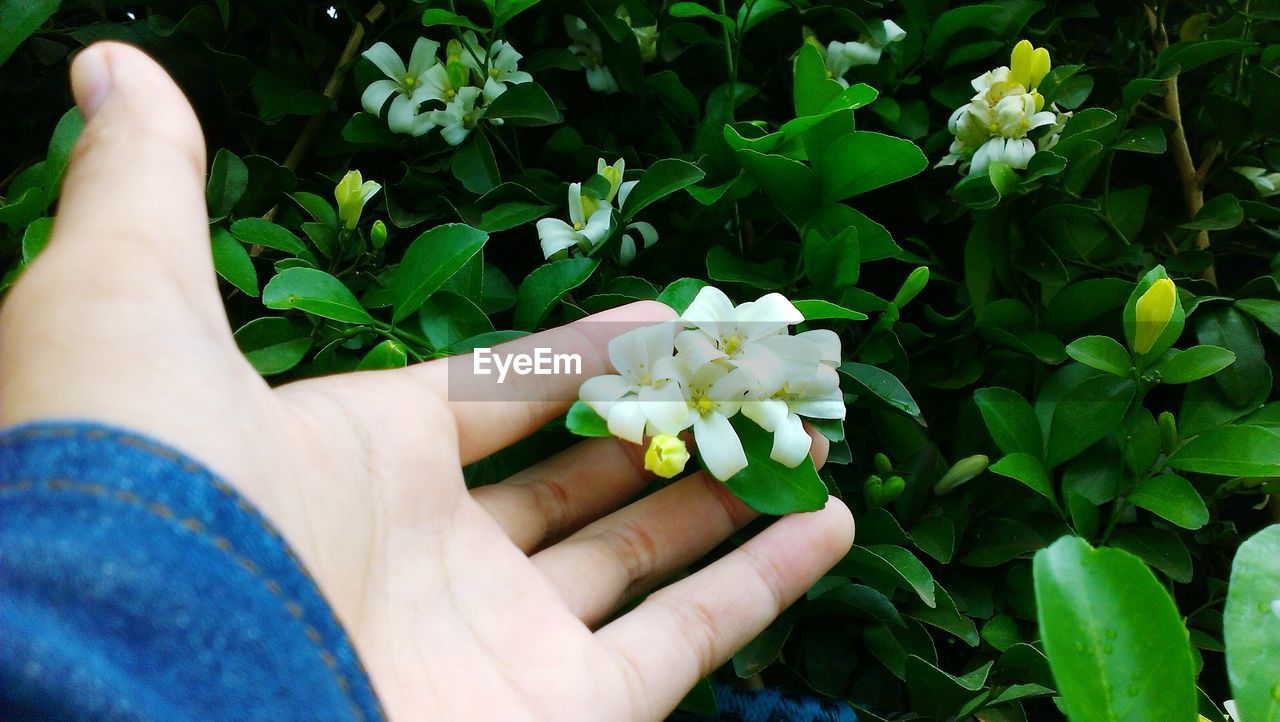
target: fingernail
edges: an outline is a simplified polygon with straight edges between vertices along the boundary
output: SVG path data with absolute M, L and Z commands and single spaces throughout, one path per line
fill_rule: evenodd
M 112 75 L 106 56 L 105 48 L 100 45 L 95 45 L 81 52 L 74 61 L 71 72 L 73 91 L 82 115 L 87 121 L 99 110 L 110 94 L 112 85 Z

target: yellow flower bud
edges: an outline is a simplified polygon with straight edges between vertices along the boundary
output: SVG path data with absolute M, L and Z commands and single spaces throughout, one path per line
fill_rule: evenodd
M 660 477 L 669 479 L 674 477 L 683 471 L 690 458 L 686 443 L 677 436 L 665 434 L 660 434 L 652 437 L 644 457 L 644 463 L 645 469 L 653 472 Z
M 1034 89 L 1050 70 L 1051 66 L 1051 58 L 1046 48 L 1035 48 L 1029 41 L 1024 39 L 1017 43 L 1011 54 L 1009 82 L 1018 84 L 1027 90 Z
M 1169 278 L 1161 278 L 1156 280 L 1138 300 L 1135 307 L 1136 330 L 1133 350 L 1139 355 L 1148 353 L 1167 327 L 1172 317 L 1177 297 L 1175 284 Z

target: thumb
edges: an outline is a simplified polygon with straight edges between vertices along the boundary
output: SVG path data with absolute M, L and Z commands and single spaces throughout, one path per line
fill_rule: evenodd
M 205 170 L 204 143 L 198 121 L 186 97 L 160 66 L 138 49 L 119 43 L 98 43 L 81 52 L 71 68 L 72 89 L 87 123 L 71 157 L 50 250 L 61 244 L 58 254 L 73 253 L 107 272 L 123 262 L 152 274 L 148 286 L 166 278 L 208 287 L 207 299 L 218 301 L 209 247 L 204 188 Z

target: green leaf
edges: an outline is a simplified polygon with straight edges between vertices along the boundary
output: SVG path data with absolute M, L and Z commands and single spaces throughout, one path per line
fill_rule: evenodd
M 561 113 L 543 87 L 533 81 L 511 85 L 485 110 L 485 117 L 489 119 L 502 118 L 513 125 L 524 126 L 533 126 L 553 124 L 562 121 Z
M 1130 526 L 1117 529 L 1110 539 L 1109 546 L 1126 551 L 1136 556 L 1154 569 L 1166 575 L 1174 581 L 1185 584 L 1192 580 L 1193 572 L 1192 561 L 1188 551 L 1176 533 L 1164 528 L 1141 526 Z
M 820 183 L 818 175 L 804 163 L 778 155 L 766 154 L 748 149 L 737 151 L 738 160 L 747 176 L 759 186 L 778 209 L 796 228 L 803 228 L 821 205 Z
M 787 272 L 778 259 L 768 263 L 752 263 L 738 257 L 723 246 L 714 246 L 706 256 L 706 266 L 708 277 L 713 280 L 725 282 L 742 283 L 761 290 L 776 290 L 787 286 Z
M 1214 345 L 1200 345 L 1181 351 L 1175 351 L 1151 369 L 1159 373 L 1162 382 L 1176 384 L 1189 383 L 1215 374 L 1232 364 L 1237 356 L 1231 351 Z
M 588 258 L 568 258 L 543 265 L 533 270 L 520 285 L 517 296 L 514 324 L 520 330 L 534 330 L 540 325 L 551 309 L 565 294 L 584 283 L 599 265 L 599 260 Z
M 782 515 L 798 512 L 815 511 L 824 507 L 828 497 L 827 487 L 817 474 L 811 458 L 807 457 L 795 468 L 789 468 L 770 458 L 773 442 L 773 435 L 740 414 L 729 420 L 742 443 L 748 466 L 724 481 L 725 486 L 751 508 L 763 514 Z
M 248 184 L 249 174 L 247 166 L 236 154 L 226 149 L 220 149 L 217 153 L 211 168 L 206 188 L 206 200 L 210 219 L 217 220 L 224 218 L 230 214 L 232 209 L 244 194 Z
M 485 4 L 489 9 L 494 21 L 495 28 L 499 28 L 509 22 L 517 15 L 538 4 L 541 0 L 484 0 Z
M 330 201 L 316 194 L 305 192 L 290 193 L 291 198 L 301 207 L 317 222 L 336 227 L 338 223 L 338 216 Z
M 434 349 L 443 349 L 450 348 L 464 340 L 495 330 L 491 322 L 481 309 L 470 298 L 443 290 L 431 295 L 423 305 L 419 314 L 421 330 Z
M 731 19 L 697 3 L 684 1 L 674 3 L 668 8 L 668 12 L 671 16 L 681 18 L 704 18 L 714 21 L 731 33 L 735 31 L 735 24 Z
M 572 405 L 567 413 L 565 421 L 566 427 L 573 434 L 586 437 L 606 437 L 611 435 L 608 429 L 607 421 L 583 401 L 577 400 Z
M 638 182 L 631 190 L 621 210 L 623 220 L 630 220 L 637 213 L 648 205 L 705 178 L 705 173 L 698 167 L 685 161 L 673 158 L 666 158 L 658 161 L 645 171 Z
M 486 33 L 487 29 L 480 27 L 464 16 L 438 8 L 424 10 L 421 21 L 424 27 L 439 26 L 450 26 L 466 28 L 481 33 Z
M 1208 63 L 1239 52 L 1254 45 L 1252 41 L 1240 39 L 1223 39 L 1219 40 L 1191 41 L 1176 42 L 1168 46 L 1157 58 L 1155 67 L 1151 73 L 1153 77 L 1163 78 L 1177 72 L 1184 73 Z
M 281 226 L 266 220 L 251 217 L 242 219 L 233 223 L 230 230 L 235 237 L 243 242 L 282 251 L 296 257 L 303 258 L 314 262 L 314 258 L 303 243 L 291 232 Z
M 40 218 L 31 222 L 24 231 L 21 244 L 22 248 L 22 263 L 29 265 L 47 245 L 50 239 L 54 223 L 54 218 Z
M 840 201 L 910 177 L 924 170 L 929 163 L 923 152 L 913 143 L 907 140 L 869 131 L 853 131 L 841 137 L 828 146 L 816 164 L 822 188 L 823 198 L 828 202 Z
M 1198 491 L 1185 479 L 1171 472 L 1141 481 L 1128 496 L 1128 501 L 1186 529 L 1199 529 L 1208 522 L 1209 514 L 1206 506 Z
M 693 278 L 680 278 L 666 286 L 656 299 L 670 307 L 678 313 L 683 313 L 688 307 L 696 295 L 707 283 L 699 279 Z
M 800 300 L 792 302 L 796 309 L 800 311 L 806 321 L 831 319 L 850 320 L 867 320 L 867 315 L 821 299 L 813 300 Z
M 405 348 L 398 341 L 387 339 L 373 347 L 361 360 L 355 369 L 360 371 L 393 369 L 406 367 L 407 363 L 407 354 Z
M 908 550 L 899 546 L 885 545 L 859 546 L 855 544 L 830 573 L 860 578 L 878 587 L 895 587 L 914 592 L 926 606 L 933 607 L 937 606 L 935 582 L 927 567 Z
M 999 387 L 992 387 L 977 390 L 974 394 L 974 400 L 980 410 L 989 432 L 999 449 L 1007 454 L 1024 453 L 1040 459 L 1043 453 L 1043 442 L 1039 424 L 1032 408 L 1020 395 L 1011 390 Z
M 1029 453 L 1019 452 L 1004 457 L 990 466 L 990 471 L 1018 481 L 1043 496 L 1056 506 L 1057 502 L 1054 491 L 1052 481 L 1038 456 Z
M 258 373 L 265 376 L 282 373 L 291 369 L 301 362 L 313 344 L 309 328 L 305 325 L 283 317 L 261 317 L 250 321 L 235 332 L 234 338 L 241 351 Z
M 46 22 L 59 7 L 59 0 L 4 0 L 0 5 L 0 65 L 4 64 L 20 44 L 28 38 Z
M 1251 537 L 1240 546 L 1233 561 L 1223 621 L 1228 675 L 1241 722 L 1275 722 L 1280 719 L 1280 696 L 1277 691 L 1280 680 L 1280 609 L 1277 581 L 1280 577 L 1280 525 L 1272 525 Z
M 930 719 L 944 720 L 954 718 L 962 708 L 982 696 L 985 677 L 992 663 L 988 663 L 969 675 L 955 677 L 916 655 L 909 655 L 906 660 L 905 673 L 912 709 L 926 715 Z
M 974 525 L 967 543 L 967 552 L 960 561 L 965 565 L 983 568 L 995 567 L 1003 564 L 1044 547 L 1045 543 L 1042 537 L 1027 525 L 1017 520 L 1004 518 L 987 518 Z
M 275 70 L 260 68 L 253 73 L 251 84 L 252 93 L 257 103 L 261 120 L 268 124 L 275 124 L 288 115 L 314 115 L 328 109 L 332 101 L 322 93 L 309 85 L 309 77 L 305 74 L 291 74 Z
M 1115 429 L 1123 418 L 1135 391 L 1134 383 L 1128 379 L 1099 375 L 1084 381 L 1067 390 L 1053 407 L 1048 437 L 1048 463 L 1051 468 L 1071 459 Z
M 395 275 L 393 309 L 393 323 L 397 323 L 418 310 L 430 295 L 436 291 L 481 250 L 488 238 L 487 233 L 463 224 L 445 224 L 426 231 L 409 246 Z
M 494 233 L 518 227 L 527 224 L 540 218 L 553 209 L 552 205 L 517 201 L 497 205 L 481 214 L 476 227 L 488 233 Z
M 234 286 L 249 296 L 258 297 L 259 290 L 256 270 L 248 253 L 237 239 L 224 228 L 214 227 L 211 232 L 212 257 L 216 272 Z
M 1132 375 L 1132 362 L 1126 349 L 1118 342 L 1108 336 L 1087 336 L 1074 341 L 1066 347 L 1067 354 L 1076 361 L 1096 369 L 1127 378 Z
M 484 133 L 472 133 L 462 145 L 454 152 L 450 162 L 451 171 L 456 179 L 461 182 L 464 188 L 471 192 L 481 194 L 486 193 L 499 185 L 501 180 L 492 148 Z
M 46 163 L 43 170 L 45 197 L 48 203 L 52 203 L 58 196 L 68 167 L 73 149 L 83 130 L 85 122 L 78 108 L 73 108 L 64 114 L 56 125 L 49 144 Z
M 1113 146 L 1117 150 L 1153 154 L 1161 154 L 1165 152 L 1167 145 L 1166 136 L 1159 126 L 1153 125 L 1145 125 L 1126 132 Z
M 346 323 L 371 324 L 375 321 L 361 305 L 355 296 L 339 279 L 325 272 L 309 268 L 290 268 L 280 272 L 263 288 L 262 299 L 265 306 L 275 309 L 298 309 L 314 315 Z
M 793 105 L 796 118 L 819 116 L 827 105 L 837 99 L 844 88 L 834 80 L 828 77 L 825 63 L 820 50 L 810 43 L 804 43 L 796 55 L 793 84 Z
M 1229 402 L 1238 407 L 1246 407 L 1258 405 L 1272 388 L 1272 371 L 1255 326 L 1243 313 L 1229 306 L 1217 306 L 1197 314 L 1195 326 L 1196 336 L 1199 342 L 1231 350 L 1237 356 L 1234 362 L 1213 376 L 1213 384 L 1221 390 Z
M 1238 425 L 1211 429 L 1189 440 L 1169 457 L 1166 463 L 1168 467 L 1179 470 L 1226 476 L 1252 476 L 1257 477 L 1280 476 L 1280 435 L 1271 429 L 1258 426 Z
M 860 395 L 869 395 L 918 420 L 922 420 L 920 408 L 910 393 L 897 377 L 889 372 L 872 365 L 854 362 L 844 362 L 839 367 L 839 372 L 854 382 Z
M 1244 212 L 1239 202 L 1235 196 L 1228 193 L 1216 196 L 1204 204 L 1192 222 L 1184 223 L 1179 227 L 1192 230 L 1207 230 L 1211 231 L 1226 230 L 1238 226 L 1244 219 Z
M 1092 548 L 1080 538 L 1064 537 L 1034 557 L 1034 577 L 1037 615 L 1046 652 L 1068 717 L 1074 722 L 1193 722 L 1197 719 L 1194 674 L 1187 633 L 1173 600 L 1142 562 L 1121 550 Z
M 802 248 L 802 263 L 805 274 L 816 286 L 834 291 L 850 287 L 856 284 L 860 274 L 861 252 L 857 227 L 849 227 L 832 237 L 814 228 L 805 232 Z

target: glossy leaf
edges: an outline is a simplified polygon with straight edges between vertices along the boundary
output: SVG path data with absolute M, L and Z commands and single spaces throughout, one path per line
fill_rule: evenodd
M 1075 722 L 1194 722 L 1198 718 L 1191 653 L 1184 626 L 1172 599 L 1141 561 L 1116 549 L 1094 549 L 1076 537 L 1065 537 L 1037 555 L 1034 562 L 1037 611 L 1046 652 L 1068 716 Z

